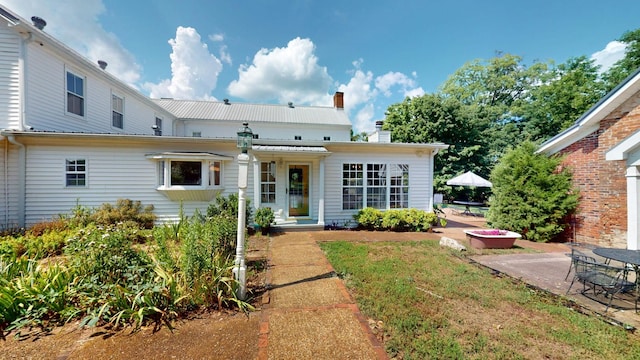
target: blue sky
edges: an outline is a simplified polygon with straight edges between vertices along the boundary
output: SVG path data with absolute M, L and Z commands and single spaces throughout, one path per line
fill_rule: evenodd
M 158 0 L 1 0 L 2 4 L 25 19 L 37 14 L 47 21 L 46 31 L 91 60 L 106 60 L 110 66 L 106 69 L 148 96 L 220 100 L 227 98 L 237 102 L 313 105 L 331 105 L 334 91 L 344 91 L 345 105 L 356 132 L 373 130 L 374 121 L 382 119 L 389 105 L 400 102 L 406 97 L 435 92 L 448 76 L 469 61 L 494 57 L 497 52 L 521 55 L 526 63 L 551 60 L 561 64 L 571 57 L 584 56 L 594 57 L 605 68 L 624 54 L 624 45 L 614 41 L 626 31 L 640 28 L 640 0 L 624 0 L 608 3 L 590 0 L 540 0 L 536 1 L 488 0 L 431 1 L 423 0 L 370 1 L 256 0 L 235 1 L 195 0 L 168 1 Z

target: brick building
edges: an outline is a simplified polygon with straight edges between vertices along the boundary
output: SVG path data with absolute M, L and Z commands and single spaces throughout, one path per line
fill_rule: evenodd
M 634 249 L 640 249 L 640 237 L 639 232 L 640 214 L 638 209 L 640 202 L 640 68 L 576 121 L 574 125 L 541 145 L 539 151 L 548 154 L 557 154 L 565 156 L 563 164 L 572 170 L 574 185 L 580 189 L 581 198 L 574 221 L 574 229 L 568 236 L 579 242 L 586 242 L 604 246 Z

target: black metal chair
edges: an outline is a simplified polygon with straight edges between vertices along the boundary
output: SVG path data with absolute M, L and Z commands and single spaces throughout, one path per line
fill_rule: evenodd
M 568 271 L 564 279 L 567 280 L 572 271 L 575 267 L 573 260 L 573 255 L 591 256 L 587 254 L 591 252 L 594 248 L 595 250 L 595 245 L 584 243 L 570 243 L 569 245 L 571 249 L 571 253 L 567 254 L 572 260 Z M 590 257 L 593 258 L 595 262 L 595 257 Z
M 636 289 L 636 283 L 627 280 L 628 268 L 615 266 L 598 262 L 592 257 L 576 254 L 572 256 L 572 263 L 575 274 L 567 293 L 568 294 L 576 280 L 583 283 L 582 295 L 586 295 L 589 289 L 592 289 L 594 296 L 604 293 L 605 297 L 609 298 L 605 311 L 606 312 L 611 305 L 613 298 L 618 294 L 632 291 Z M 635 309 L 637 313 L 638 298 L 635 296 Z

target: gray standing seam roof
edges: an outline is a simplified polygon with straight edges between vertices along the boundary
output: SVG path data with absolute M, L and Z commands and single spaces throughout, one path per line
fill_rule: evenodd
M 352 126 L 344 110 L 332 107 L 306 106 L 297 106 L 266 104 L 228 103 L 213 101 L 180 100 L 168 99 L 154 99 L 153 101 L 171 113 L 179 119 L 186 120 L 205 120 L 262 122 L 281 123 L 337 125 Z

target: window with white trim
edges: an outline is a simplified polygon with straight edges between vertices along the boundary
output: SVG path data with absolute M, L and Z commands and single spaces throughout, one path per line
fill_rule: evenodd
M 162 118 L 156 117 L 155 120 L 155 125 L 153 129 L 154 131 L 154 135 L 157 136 L 161 136 L 162 134 Z
M 212 161 L 210 162 L 209 163 L 209 186 L 213 187 L 217 187 L 221 186 L 221 175 L 222 163 L 219 161 Z
M 355 210 L 363 208 L 363 186 L 364 182 L 363 169 L 363 164 L 359 163 L 345 163 L 343 166 L 343 187 L 342 191 L 343 195 L 343 210 Z
M 342 188 L 343 196 L 342 200 L 344 210 L 357 210 L 367 207 L 379 208 L 383 210 L 393 208 L 409 208 L 409 164 L 401 164 L 370 163 L 365 165 L 361 163 L 343 163 Z
M 276 178 L 277 166 L 275 162 L 261 162 L 260 166 L 261 168 L 260 172 L 261 180 L 261 203 L 275 203 L 276 199 Z
M 112 93 L 112 125 L 114 128 L 123 129 L 124 111 L 124 98 L 118 96 Z
M 389 169 L 390 177 L 390 208 L 408 208 L 409 180 L 409 164 L 391 164 Z
M 160 154 L 153 154 L 147 155 L 148 158 L 157 160 L 157 180 L 158 186 L 162 189 L 171 189 L 175 190 L 184 189 L 211 189 L 220 188 L 222 185 L 223 160 L 230 160 L 233 158 L 207 153 L 164 153 Z
M 367 199 L 366 206 L 379 209 L 386 209 L 387 207 L 387 164 L 367 164 Z
M 85 78 L 68 71 L 66 73 L 66 96 L 67 100 L 66 111 L 73 114 L 84 117 L 85 111 Z
M 87 168 L 86 163 L 86 159 L 66 159 L 65 164 L 65 187 L 85 187 L 86 185 Z

